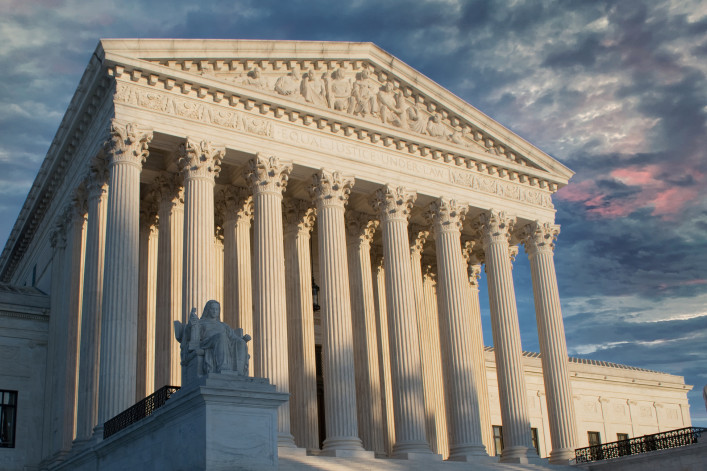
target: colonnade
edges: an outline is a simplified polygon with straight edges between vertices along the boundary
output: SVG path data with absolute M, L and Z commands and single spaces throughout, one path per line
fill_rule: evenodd
M 574 415 L 567 373 L 567 355 L 552 255 L 558 226 L 538 222 L 516 230 L 514 217 L 501 211 L 487 210 L 472 222 L 477 238 L 462 244 L 462 226 L 470 205 L 442 197 L 429 204 L 426 227 L 408 225 L 417 194 L 408 188 L 385 185 L 370 196 L 375 214 L 363 214 L 346 207 L 355 178 L 327 168 L 313 174 L 311 201 L 284 199 L 292 164 L 272 156 L 258 153 L 245 170 L 248 188 L 227 187 L 214 196 L 224 150 L 204 141 L 186 139 L 178 151 L 179 174 L 157 177 L 149 194 L 140 198 L 140 174 L 152 135 L 134 124 L 112 123 L 112 145 L 101 162 L 95 162 L 86 183 L 87 206 L 73 202 L 72 224 L 64 224 L 53 239 L 55 261 L 52 291 L 52 330 L 64 320 L 75 334 L 54 345 L 58 358 L 68 357 L 70 364 L 52 378 L 78 398 L 81 408 L 63 407 L 61 443 L 52 444 L 50 453 L 80 445 L 100 434 L 102 424 L 157 388 L 180 381 L 178 344 L 172 339 L 172 323 L 213 298 L 222 300 L 224 321 L 253 333 L 251 375 L 266 377 L 281 391 L 290 391 L 290 401 L 278 410 L 278 438 L 280 447 L 319 448 L 317 413 L 310 240 L 316 227 L 326 428 L 322 453 L 345 456 L 368 450 L 408 459 L 430 459 L 442 454 L 453 460 L 478 460 L 488 455 L 492 442 L 477 283 L 482 264 L 486 266 L 505 446 L 501 461 L 529 462 L 537 457 L 531 442 L 517 311 L 512 277 L 511 236 L 521 237 L 530 258 L 552 441 L 551 462 L 567 462 L 574 447 Z M 218 209 L 223 241 L 214 244 L 214 215 Z M 422 250 L 427 241 L 435 240 L 436 256 L 428 260 Z M 381 231 L 382 249 L 371 249 L 375 231 Z M 71 276 L 61 277 L 61 267 L 67 267 Z M 52 397 L 45 402 L 58 410 Z

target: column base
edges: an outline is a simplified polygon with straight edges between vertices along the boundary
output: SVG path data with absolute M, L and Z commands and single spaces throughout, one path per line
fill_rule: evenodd
M 418 461 L 441 462 L 443 459 L 441 454 L 435 454 L 431 452 L 399 452 L 393 454 L 392 457 L 394 459 Z
M 282 446 L 278 445 L 278 456 L 287 456 L 300 457 L 307 456 L 307 451 L 305 448 L 301 448 L 286 446 Z
M 288 432 L 278 432 L 277 439 L 277 443 L 278 449 L 283 448 L 291 448 L 295 449 L 297 448 L 292 434 Z
M 487 451 L 483 445 L 470 445 L 468 446 L 460 446 L 452 447 L 447 461 L 473 462 L 497 461 L 493 459 L 485 452 Z
M 518 447 L 506 448 L 505 447 L 501 455 L 500 462 L 505 463 L 532 464 L 541 464 L 547 461 L 540 458 L 534 448 L 519 446 Z
M 570 448 L 559 448 L 561 449 L 552 450 L 549 455 L 549 461 L 551 464 L 564 465 L 568 465 L 569 461 L 573 459 L 575 454 L 574 449 Z
M 367 453 L 364 449 L 361 440 L 357 437 L 333 437 L 325 439 L 320 455 L 325 456 L 354 457 L 356 453 Z
M 367 451 L 362 449 L 358 450 L 340 449 L 332 449 L 330 450 L 325 450 L 320 452 L 319 455 L 320 456 L 362 459 L 375 459 L 375 453 L 372 451 Z

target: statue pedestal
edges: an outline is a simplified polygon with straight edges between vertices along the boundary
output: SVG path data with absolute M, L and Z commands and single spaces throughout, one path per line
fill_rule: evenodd
M 247 377 L 232 372 L 216 373 L 212 373 L 193 381 L 172 395 L 165 405 L 149 416 L 87 449 L 83 448 L 60 464 L 59 469 L 107 471 L 133 469 L 215 470 L 252 469 L 277 469 L 278 458 L 277 437 L 277 408 L 288 399 L 288 394 L 277 392 L 267 379 Z

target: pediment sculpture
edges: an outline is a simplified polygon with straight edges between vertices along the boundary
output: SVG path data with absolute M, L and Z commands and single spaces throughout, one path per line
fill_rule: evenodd
M 180 345 L 182 372 L 182 383 L 186 384 L 210 373 L 218 373 L 231 372 L 243 376 L 248 376 L 248 362 L 249 356 L 247 346 L 247 342 L 251 340 L 250 335 L 243 333 L 243 329 L 239 328 L 234 329 L 220 320 L 220 302 L 211 299 L 205 305 L 202 315 L 198 318 L 196 308 L 192 308 L 187 324 L 174 320 L 175 336 Z

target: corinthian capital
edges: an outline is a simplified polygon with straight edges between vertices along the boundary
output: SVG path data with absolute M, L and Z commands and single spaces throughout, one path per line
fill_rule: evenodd
M 214 147 L 212 143 L 204 140 L 198 142 L 188 137 L 179 147 L 178 154 L 178 166 L 185 179 L 198 178 L 206 178 L 212 181 L 217 177 L 220 171 L 220 165 L 225 153 L 225 147 Z
M 169 205 L 173 207 L 184 202 L 184 191 L 181 177 L 177 174 L 165 173 L 157 176 L 153 182 L 152 187 L 152 198 L 161 205 Z
M 284 230 L 288 232 L 292 231 L 308 233 L 313 229 L 316 217 L 316 209 L 311 207 L 311 203 L 297 199 L 287 199 L 284 203 L 283 214 Z
M 346 213 L 345 218 L 347 234 L 347 240 L 349 244 L 357 244 L 361 243 L 370 244 L 374 234 L 379 225 L 379 221 L 375 220 L 371 215 L 350 210 Z
M 377 190 L 371 201 L 372 207 L 381 214 L 381 221 L 401 219 L 406 220 L 408 219 L 417 195 L 416 192 L 407 190 L 403 187 L 395 187 L 391 185 L 386 185 L 385 187 Z
M 411 224 L 409 231 L 409 243 L 410 247 L 411 255 L 420 254 L 422 253 L 425 244 L 429 236 L 430 232 L 426 227 L 420 226 L 416 224 Z
M 493 209 L 481 214 L 478 219 L 475 226 L 480 235 L 484 248 L 492 244 L 501 242 L 508 243 L 512 232 L 513 227 L 516 221 L 515 217 L 509 215 L 504 211 L 499 211 Z
M 354 183 L 354 178 L 351 176 L 346 176 L 337 171 L 332 171 L 323 169 L 313 176 L 313 185 L 311 189 L 312 198 L 320 204 L 325 205 L 345 206 L 348 200 L 351 189 Z
M 467 271 L 468 269 L 469 282 L 474 286 L 478 286 L 478 279 L 481 272 L 481 268 L 484 258 L 483 250 L 479 241 L 470 240 L 472 241 L 466 241 L 462 243 L 462 254 L 465 260 Z
M 250 220 L 253 216 L 253 201 L 252 196 L 247 188 L 230 186 L 223 189 L 218 202 L 223 205 L 222 209 L 224 222 L 233 221 L 240 221 L 245 219 Z
M 110 132 L 111 136 L 110 142 L 109 163 L 111 165 L 118 163 L 127 163 L 141 167 L 149 153 L 148 146 L 152 139 L 153 135 L 151 130 L 144 129 L 133 123 L 123 123 L 114 119 L 111 124 L 111 128 Z
M 526 253 L 533 255 L 542 252 L 551 253 L 554 251 L 555 241 L 560 232 L 560 226 L 546 222 L 537 221 L 526 225 L 522 230 L 521 235 L 522 243 L 524 244 Z
M 274 193 L 281 194 L 285 191 L 290 173 L 292 169 L 292 164 L 288 162 L 281 162 L 276 156 L 267 156 L 261 153 L 257 153 L 256 158 L 249 161 L 249 172 L 247 176 L 247 180 L 252 187 L 254 194 L 267 193 Z
M 87 192 L 87 197 L 92 200 L 100 197 L 107 192 L 107 184 L 108 174 L 105 162 L 105 155 L 99 155 L 98 157 L 94 158 L 89 168 L 88 174 L 85 180 L 85 185 Z
M 431 224 L 433 224 L 436 230 L 444 232 L 454 231 L 461 232 L 461 226 L 468 209 L 468 204 L 459 203 L 455 200 L 442 197 L 430 204 L 429 209 L 426 215 Z

